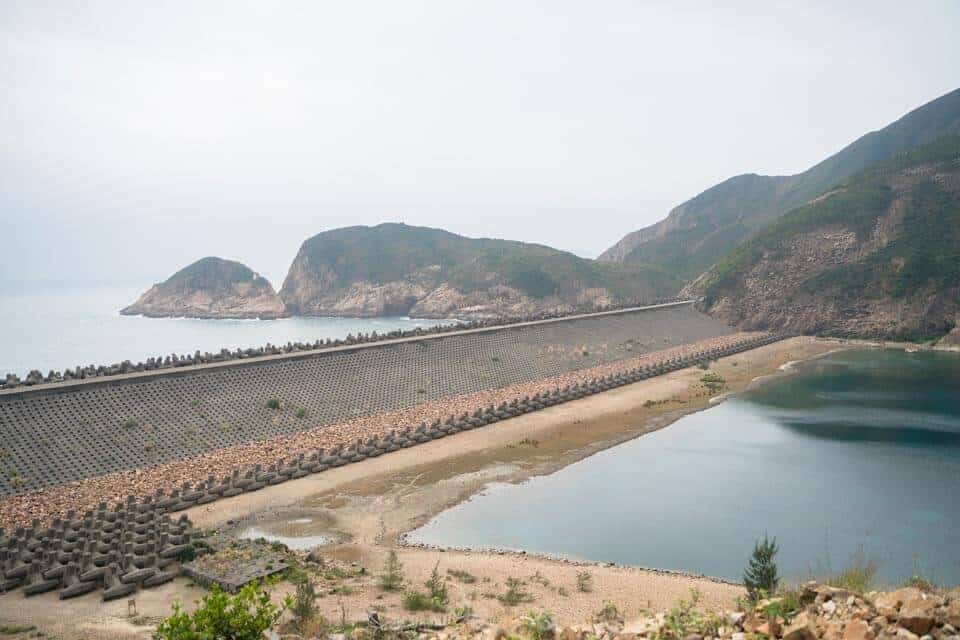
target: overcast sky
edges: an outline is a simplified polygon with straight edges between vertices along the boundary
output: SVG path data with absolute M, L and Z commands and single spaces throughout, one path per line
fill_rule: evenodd
M 534 241 L 593 257 L 628 232 L 663 218 L 672 207 L 727 177 L 741 173 L 794 174 L 929 100 L 960 86 L 960 1 L 905 1 L 700 3 L 586 0 L 270 2 L 53 2 L 0 0 L 0 280 L 159 280 L 200 256 L 215 255 L 241 260 L 279 285 L 301 241 L 315 233 L 340 226 L 395 221 L 445 228 L 462 234 Z

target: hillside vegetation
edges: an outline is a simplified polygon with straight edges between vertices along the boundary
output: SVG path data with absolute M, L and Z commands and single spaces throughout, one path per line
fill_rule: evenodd
M 703 294 L 705 309 L 732 323 L 751 328 L 772 327 L 829 334 L 871 337 L 925 338 L 942 334 L 955 327 L 960 306 L 960 135 L 950 135 L 915 150 L 899 153 L 891 160 L 863 172 L 806 205 L 793 210 L 743 244 L 685 290 L 687 294 Z
M 804 204 L 857 173 L 902 152 L 928 143 L 946 134 L 960 133 L 960 88 L 915 110 L 883 129 L 863 136 L 839 152 L 800 174 L 789 176 L 766 176 L 747 174 L 731 178 L 707 190 L 672 210 L 667 218 L 649 227 L 630 233 L 599 257 L 602 261 L 659 265 L 689 280 L 696 277 L 761 228 L 785 213 Z
M 359 226 L 326 231 L 304 241 L 279 292 L 290 312 L 303 315 L 370 315 L 411 314 L 426 317 L 470 314 L 493 315 L 528 313 L 540 309 L 557 309 L 599 305 L 657 297 L 676 291 L 681 282 L 675 276 L 654 268 L 599 263 L 541 245 L 493 239 L 471 239 L 442 230 L 389 223 L 370 227 Z

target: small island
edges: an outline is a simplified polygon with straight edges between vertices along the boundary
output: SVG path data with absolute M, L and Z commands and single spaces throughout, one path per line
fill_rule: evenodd
M 165 281 L 154 285 L 135 302 L 119 311 L 123 315 L 142 315 L 148 317 L 182 317 L 208 319 L 275 319 L 289 316 L 283 303 L 269 281 L 241 263 L 216 257 L 205 257 L 180 270 Z

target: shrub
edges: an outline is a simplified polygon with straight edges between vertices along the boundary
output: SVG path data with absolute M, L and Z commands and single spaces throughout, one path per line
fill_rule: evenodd
M 179 602 L 172 604 L 173 613 L 157 625 L 156 637 L 162 640 L 202 640 L 206 638 L 229 638 L 233 640 L 260 640 L 264 631 L 271 627 L 290 604 L 289 596 L 281 607 L 272 603 L 269 594 L 260 583 L 253 582 L 243 587 L 236 595 L 227 594 L 215 586 L 202 599 L 193 613 L 189 614 L 183 611 Z
M 280 400 L 277 398 L 271 398 L 266 401 L 266 407 L 273 410 L 278 410 L 281 406 Z
M 611 602 L 605 602 L 602 608 L 594 614 L 593 618 L 594 622 L 604 622 L 606 623 L 623 622 L 623 615 L 615 604 Z
M 591 592 L 593 588 L 592 575 L 586 571 L 582 571 L 577 574 L 576 580 L 578 591 L 586 593 Z
M 307 412 L 305 408 L 301 407 L 296 410 L 295 415 L 297 418 L 302 419 L 307 415 Z
M 526 615 L 520 618 L 520 626 L 526 634 L 532 640 L 544 640 L 550 636 L 553 628 L 553 614 L 549 612 L 545 611 L 539 613 L 531 611 Z
M 766 535 L 762 541 L 757 541 L 744 573 L 743 580 L 751 600 L 756 601 L 771 594 L 775 593 L 779 582 L 777 566 L 773 559 L 778 551 L 775 538 L 770 541 Z
M 414 612 L 419 611 L 432 611 L 441 613 L 446 611 L 446 605 L 433 599 L 428 595 L 419 591 L 407 591 L 403 597 L 403 606 L 406 610 Z
M 458 570 L 448 569 L 447 574 L 458 580 L 460 582 L 466 584 L 474 584 L 477 580 L 475 576 L 464 570 Z
M 123 427 L 129 429 L 134 428 L 138 426 L 138 422 L 136 418 L 132 417 L 129 417 L 124 420 Z
M 398 590 L 402 587 L 404 580 L 402 564 L 399 561 L 395 550 L 390 550 L 384 565 L 384 572 L 380 577 L 380 587 L 387 591 L 394 591 Z
M 511 576 L 506 580 L 507 591 L 503 594 L 496 597 L 503 604 L 507 606 L 514 606 L 523 602 L 532 602 L 533 598 L 531 594 L 525 590 L 524 583 L 520 580 Z
M 667 612 L 662 629 L 654 635 L 654 640 L 682 640 L 693 634 L 704 636 L 717 636 L 723 621 L 715 614 L 697 612 L 696 607 L 700 599 L 700 592 L 692 588 L 690 600 L 681 599 L 678 604 Z

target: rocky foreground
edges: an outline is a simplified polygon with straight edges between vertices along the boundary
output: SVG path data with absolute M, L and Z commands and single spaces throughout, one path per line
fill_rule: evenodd
M 891 591 L 859 593 L 810 581 L 799 589 L 736 611 L 711 612 L 698 609 L 696 593 L 668 611 L 646 612 L 639 618 L 627 622 L 614 603 L 608 603 L 589 620 L 577 625 L 557 627 L 547 611 L 533 611 L 501 623 L 493 623 L 466 614 L 449 624 L 392 624 L 375 612 L 371 612 L 367 624 L 354 627 L 349 634 L 337 633 L 327 634 L 331 640 L 358 640 L 386 635 L 424 640 L 446 640 L 479 638 L 483 640 L 516 640 L 523 637 L 532 640 L 637 640 L 643 638 L 659 640 L 759 640 L 763 638 L 789 640 L 957 640 L 960 636 L 960 587 L 948 591 L 910 586 Z M 311 637 L 267 631 L 266 638 L 296 638 Z

